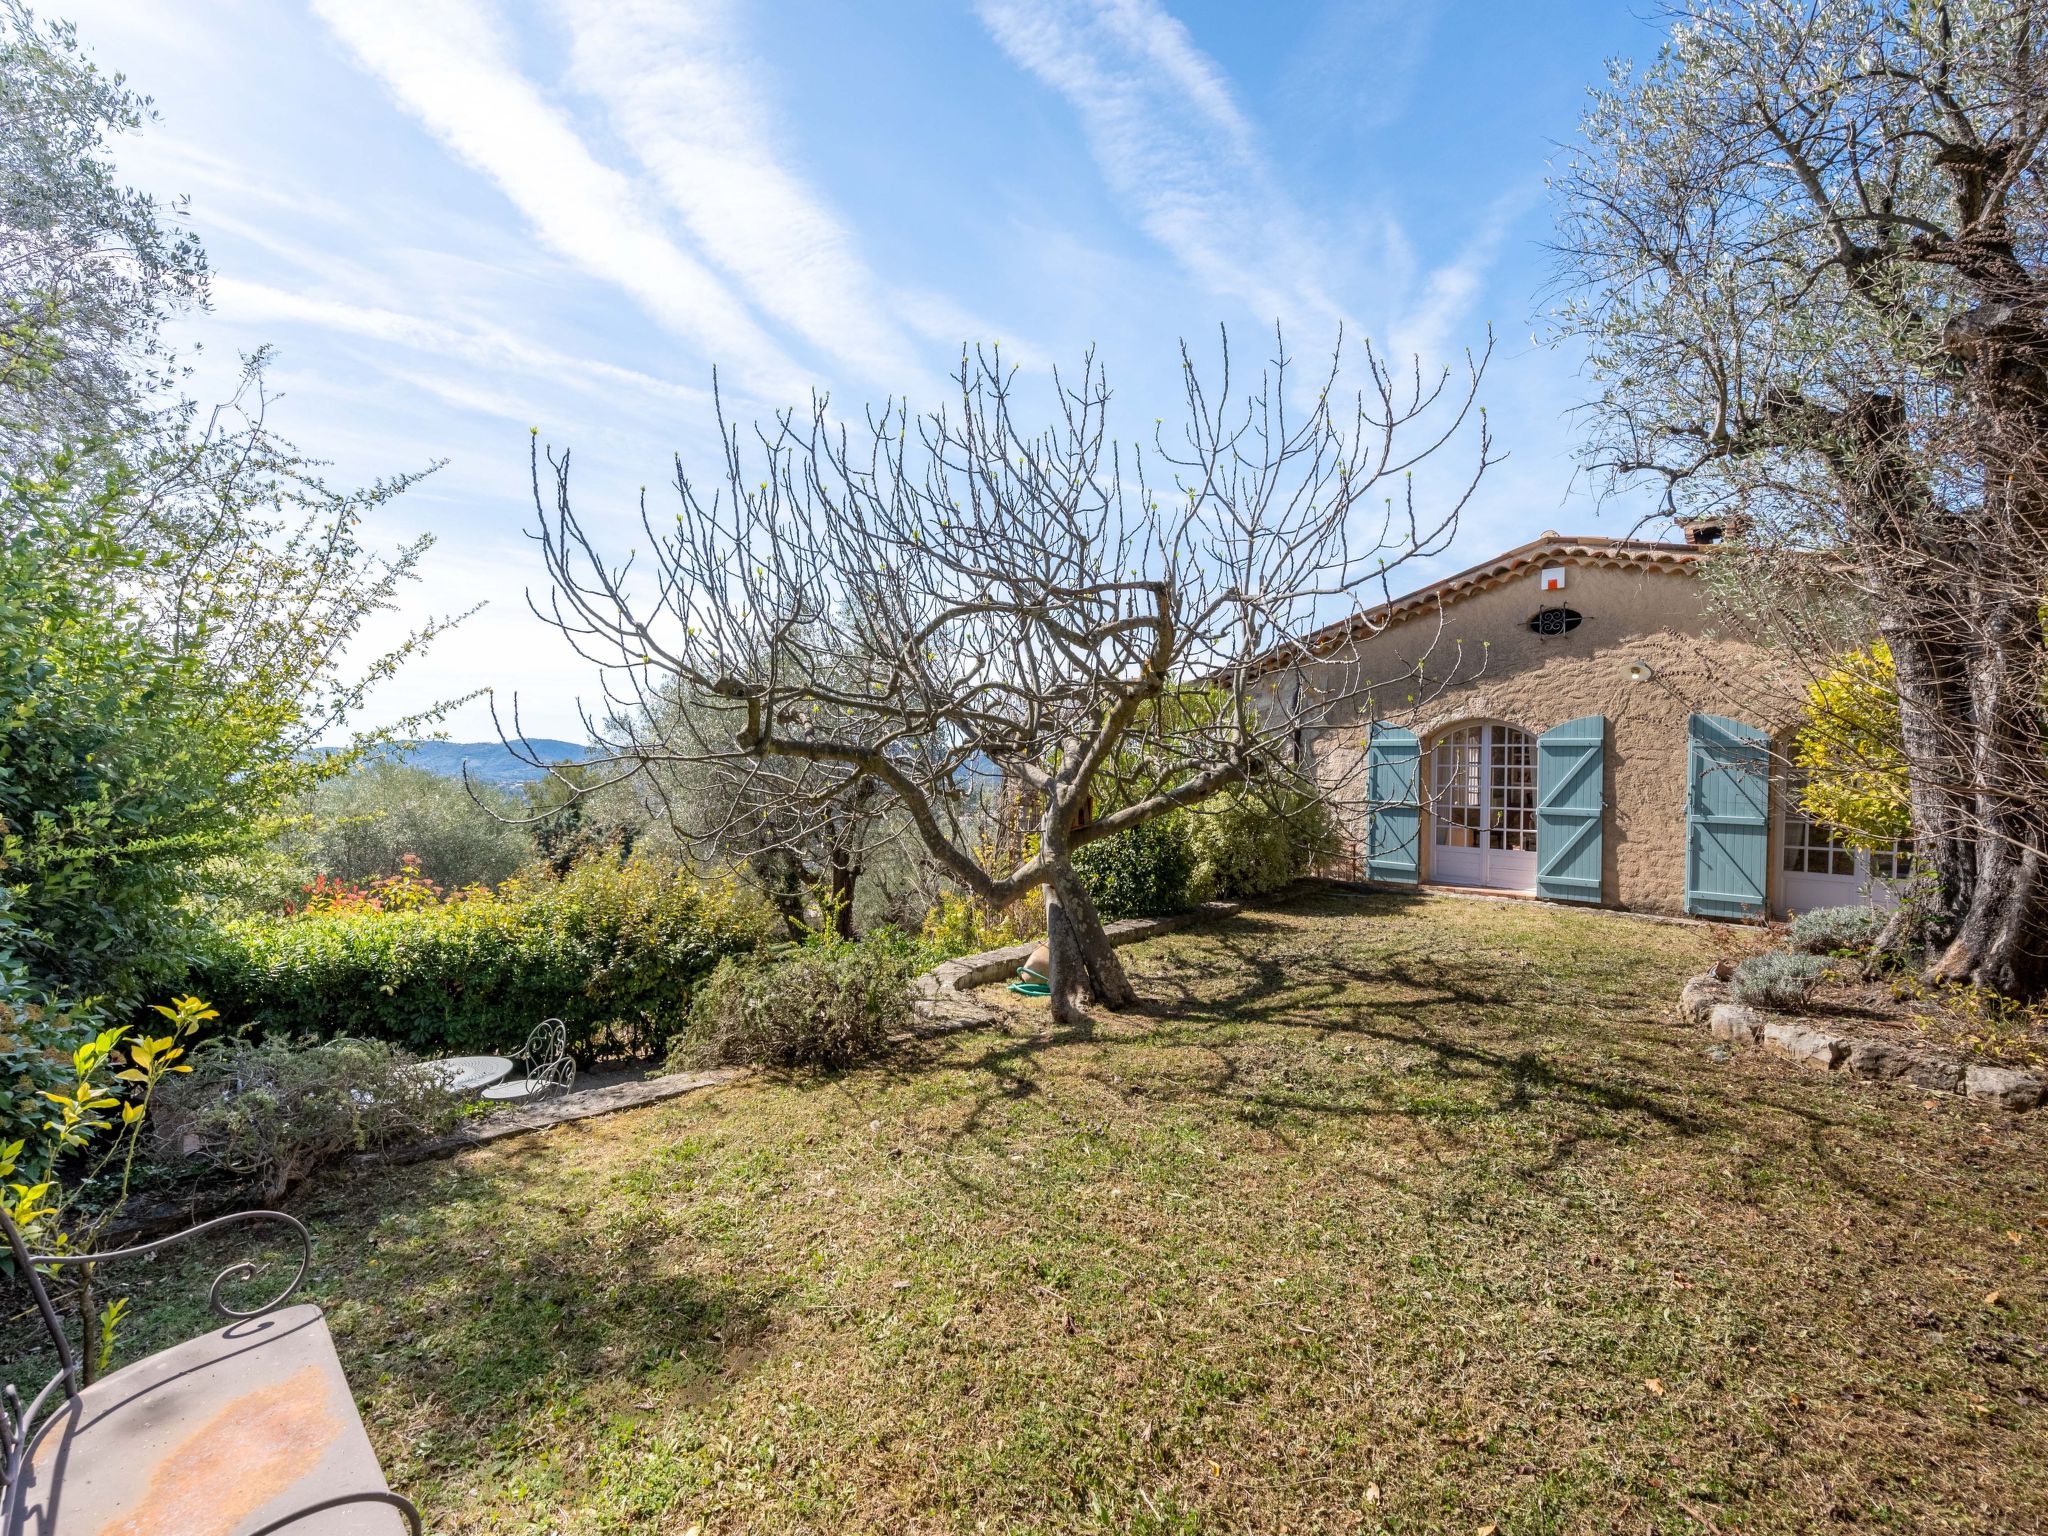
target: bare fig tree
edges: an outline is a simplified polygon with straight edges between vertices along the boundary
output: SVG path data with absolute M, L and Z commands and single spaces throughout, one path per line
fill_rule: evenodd
M 1184 419 L 1156 426 L 1149 449 L 1120 446 L 1109 431 L 1110 388 L 1091 352 L 1076 376 L 1052 375 L 1049 428 L 1025 423 L 1017 373 L 994 350 L 963 353 L 953 405 L 919 416 L 895 402 L 848 423 L 823 398 L 743 432 L 718 413 L 723 460 L 704 481 L 677 463 L 672 511 L 640 507 L 643 556 L 608 559 L 571 505 L 568 453 L 533 458 L 538 534 L 554 589 L 541 610 L 605 676 L 603 749 L 622 772 L 678 763 L 716 764 L 733 788 L 733 816 L 807 827 L 878 791 L 941 871 L 982 901 L 999 906 L 1045 888 L 1054 1017 L 1072 1021 L 1088 1000 L 1123 1009 L 1136 999 L 1072 863 L 1075 850 L 1293 762 L 1300 729 L 1320 723 L 1349 695 L 1249 687 L 1321 624 L 1384 601 L 1400 567 L 1444 548 L 1491 455 L 1482 412 L 1467 431 L 1484 359 L 1468 359 L 1464 377 L 1392 369 L 1364 348 L 1365 387 L 1340 396 L 1341 339 L 1327 369 L 1300 380 L 1276 337 L 1275 356 L 1247 385 L 1232 373 L 1226 336 L 1213 386 L 1183 346 Z M 1039 809 L 1035 846 L 1007 859 L 982 845 L 980 809 L 991 785 L 1021 786 Z M 1439 511 L 1418 513 L 1409 471 L 1456 438 L 1477 440 Z M 1115 808 L 1091 817 L 1096 792 L 1115 779 Z
M 1708 514 L 1741 530 L 1715 573 L 1733 603 L 1810 676 L 1826 674 L 1848 649 L 1881 637 L 1895 666 L 1899 744 L 1916 858 L 1932 890 L 1933 976 L 2028 995 L 2048 984 L 2048 726 L 2042 601 L 2048 590 L 2048 225 L 2042 144 L 2048 137 L 2048 6 L 2037 0 L 1700 0 L 1672 8 L 1670 42 L 1648 70 L 1618 66 L 1563 169 L 1564 331 L 1586 341 L 1602 391 L 1592 407 L 1592 460 L 1624 483 L 1654 482 L 1673 514 Z M 1911 912 L 1893 924 L 1886 945 L 1906 951 Z

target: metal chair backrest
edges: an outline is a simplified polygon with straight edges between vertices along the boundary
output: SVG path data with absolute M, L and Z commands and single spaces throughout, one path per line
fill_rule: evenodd
M 532 1089 L 527 1098 L 539 1098 L 569 1091 L 576 1074 L 575 1060 L 568 1054 L 566 1025 L 560 1018 L 551 1018 L 536 1026 L 529 1035 L 525 1048 L 519 1055 L 525 1066 L 525 1079 Z
M 567 1054 L 567 1034 L 565 1022 L 558 1018 L 550 1018 L 535 1026 L 529 1035 L 524 1048 L 515 1055 L 526 1064 L 529 1077 L 540 1067 L 557 1061 Z
M 39 1257 L 30 1252 L 22 1234 L 4 1206 L 0 1206 L 0 1232 L 4 1235 L 16 1278 L 27 1287 L 59 1362 L 59 1370 L 35 1401 L 39 1403 L 56 1385 L 63 1384 L 66 1397 L 75 1396 L 79 1386 L 78 1367 L 72 1348 L 41 1275 Z M 13 1441 L 12 1432 L 24 1427 L 19 1423 L 8 1422 L 20 1406 L 14 1387 L 8 1383 L 4 1389 L 7 1400 L 7 1412 L 0 1415 L 0 1440 Z

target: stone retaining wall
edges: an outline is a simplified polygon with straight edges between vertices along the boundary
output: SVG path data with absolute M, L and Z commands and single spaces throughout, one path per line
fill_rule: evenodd
M 1817 1026 L 1815 1021 L 1771 1015 L 1732 1000 L 1724 965 L 1690 979 L 1681 991 L 1677 1012 L 1686 1023 L 1705 1026 L 1714 1037 L 1743 1048 L 1754 1047 L 1826 1070 L 1845 1070 L 1859 1077 L 1902 1082 L 1924 1090 L 1957 1093 L 1988 1106 L 2016 1112 L 2034 1109 L 2048 1099 L 2048 1077 L 1989 1064 L 1974 1064 L 1943 1050 L 1845 1034 Z

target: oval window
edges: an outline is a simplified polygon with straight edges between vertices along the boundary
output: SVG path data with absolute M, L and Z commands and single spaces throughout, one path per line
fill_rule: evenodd
M 1560 635 L 1575 629 L 1582 621 L 1581 615 L 1575 610 L 1565 607 L 1554 607 L 1541 610 L 1529 620 L 1529 628 L 1538 635 L 1547 637 Z

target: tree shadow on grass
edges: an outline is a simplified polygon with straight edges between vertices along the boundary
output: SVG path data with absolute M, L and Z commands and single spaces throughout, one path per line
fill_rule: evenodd
M 391 1347 L 428 1392 L 459 1417 L 521 1400 L 537 1407 L 604 1381 L 625 1386 L 659 1384 L 696 1395 L 759 1356 L 780 1286 L 738 1284 L 684 1271 L 668 1257 L 677 1234 L 658 1221 L 597 1247 L 569 1221 L 552 1230 L 520 1232 L 484 1246 L 473 1241 L 452 1246 L 427 1220 L 389 1251 L 382 1288 L 394 1288 L 411 1300 L 396 1335 L 384 1316 L 352 1330 L 343 1352 L 357 1342 Z M 394 1369 L 388 1353 L 381 1368 Z
M 1671 1042 L 1665 997 L 1631 991 L 1631 977 L 1593 950 L 1585 961 L 1510 943 L 1477 953 L 1395 931 L 1361 934 L 1332 924 L 1326 935 L 1244 914 L 1170 940 L 1141 974 L 1141 1006 L 1067 1028 L 976 1038 L 954 1065 L 987 1081 L 948 1138 L 956 1149 L 1001 1137 L 1008 1129 L 1002 1109 L 1024 1099 L 1052 1100 L 1048 1067 L 1071 1047 L 1087 1045 L 1095 1057 L 1077 1075 L 1132 1108 L 1166 1105 L 1262 1124 L 1284 1139 L 1287 1128 L 1334 1122 L 1423 1121 L 1440 1130 L 1523 1119 L 1548 1145 L 1544 1156 L 1516 1171 L 1536 1178 L 1593 1149 L 1653 1137 L 1694 1138 L 1740 1131 L 1777 1155 L 1792 1155 L 1857 1198 L 1888 1206 L 1890 1198 L 1827 1144 L 1829 1130 L 1853 1123 L 1812 1104 L 1718 1071 L 1709 1080 L 1699 1041 Z M 1360 917 L 1362 907 L 1409 905 L 1396 898 L 1318 903 L 1300 916 Z M 1370 1049 L 1347 1073 L 1332 1069 L 1330 1055 L 1303 1049 L 1311 1041 Z

